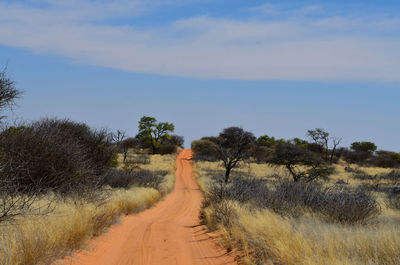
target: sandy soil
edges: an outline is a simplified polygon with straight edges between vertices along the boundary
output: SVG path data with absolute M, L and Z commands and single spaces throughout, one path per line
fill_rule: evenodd
M 66 264 L 107 265 L 126 265 L 130 264 L 141 265 L 147 264 L 162 265 L 176 264 L 180 265 L 205 264 L 211 265 L 222 264 L 236 264 L 231 256 L 223 249 L 217 245 L 215 240 L 207 234 L 204 226 L 199 225 L 199 212 L 201 204 L 202 196 L 194 177 L 191 163 L 192 151 L 188 149 L 181 152 L 176 161 L 177 165 L 175 190 L 154 207 L 139 214 L 124 217 L 121 224 L 111 228 L 108 233 L 96 239 L 90 244 L 92 251 L 79 252 Z

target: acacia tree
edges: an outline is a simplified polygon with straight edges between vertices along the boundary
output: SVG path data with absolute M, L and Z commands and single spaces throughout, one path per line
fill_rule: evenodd
M 139 122 L 139 131 L 137 137 L 141 142 L 146 144 L 150 146 L 152 153 L 156 153 L 164 140 L 168 140 L 172 137 L 168 134 L 174 132 L 175 127 L 173 123 L 163 122 L 157 122 L 156 118 L 147 116 L 143 116 Z
M 256 140 L 255 136 L 250 132 L 246 131 L 239 127 L 230 127 L 225 129 L 216 137 L 205 137 L 198 141 L 194 141 L 192 144 L 192 148 L 195 153 L 195 156 L 201 157 L 203 155 L 207 157 L 214 156 L 215 159 L 222 160 L 225 170 L 225 175 L 224 179 L 225 183 L 228 183 L 231 171 L 242 161 L 251 155 L 252 147 Z M 201 152 L 198 155 L 197 152 Z
M 321 158 L 317 157 L 310 151 L 306 149 L 291 143 L 280 143 L 276 148 L 272 158 L 269 162 L 279 165 L 285 166 L 289 172 L 295 182 L 302 180 L 311 181 L 315 179 L 320 177 L 324 178 L 328 176 L 331 172 L 331 168 L 327 167 Z
M 2 110 L 7 107 L 10 107 L 15 104 L 15 100 L 20 97 L 21 93 L 21 91 L 17 90 L 15 86 L 15 82 L 6 76 L 6 71 L 4 70 L 0 72 L 0 110 Z M 4 117 L 2 116 L 1 115 L 0 119 Z
M 328 132 L 321 128 L 317 128 L 313 130 L 308 130 L 307 135 L 310 139 L 311 138 L 314 143 L 317 147 L 322 159 L 332 164 L 333 160 L 336 150 L 337 146 L 339 145 L 342 139 L 343 138 L 331 137 L 330 136 L 329 132 Z M 330 149 L 329 143 L 332 142 L 332 146 Z

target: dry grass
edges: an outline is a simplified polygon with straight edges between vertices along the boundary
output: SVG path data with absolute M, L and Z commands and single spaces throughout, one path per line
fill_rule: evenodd
M 400 211 L 386 208 L 383 203 L 381 215 L 366 225 L 343 225 L 335 223 L 327 223 L 314 214 L 310 213 L 298 218 L 285 218 L 268 210 L 258 210 L 248 205 L 244 205 L 237 202 L 228 202 L 230 221 L 228 225 L 222 225 L 215 220 L 216 210 L 212 204 L 204 209 L 205 220 L 210 227 L 222 231 L 226 248 L 239 249 L 238 253 L 242 256 L 242 261 L 246 264 L 327 264 L 331 265 L 362 264 L 400 264 Z M 253 176 L 270 178 L 274 174 L 282 174 L 282 168 L 273 167 L 269 165 L 249 164 L 236 170 L 236 174 L 249 174 Z M 207 189 L 207 184 L 210 180 L 210 175 L 223 170 L 217 163 L 203 162 L 196 162 L 195 167 L 195 172 L 202 190 Z M 351 185 L 360 184 L 361 180 L 353 180 L 350 173 L 345 171 L 343 166 L 337 165 L 335 174 L 331 178 L 332 183 L 339 179 L 348 180 Z M 371 175 L 386 173 L 391 170 L 378 168 L 360 168 Z
M 151 164 L 143 165 L 143 169 L 152 170 L 169 170 L 171 173 L 165 176 L 166 180 L 159 189 L 133 187 L 129 190 L 119 189 L 109 189 L 104 191 L 110 193 L 110 197 L 108 201 L 101 205 L 87 204 L 79 205 L 58 201 L 55 205 L 55 211 L 48 215 L 39 217 L 26 217 L 11 225 L 5 225 L 0 227 L 0 264 L 5 265 L 13 265 L 48 264 L 56 259 L 69 254 L 73 250 L 83 247 L 86 240 L 102 233 L 108 227 L 112 224 L 118 221 L 119 216 L 126 214 L 135 213 L 150 207 L 156 203 L 161 197 L 173 189 L 175 176 L 174 174 L 175 156 L 171 155 L 155 155 L 151 157 Z

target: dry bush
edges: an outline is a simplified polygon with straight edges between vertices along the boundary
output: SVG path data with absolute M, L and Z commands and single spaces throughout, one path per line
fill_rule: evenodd
M 327 189 L 323 197 L 318 209 L 328 220 L 344 223 L 352 224 L 357 223 L 364 223 L 370 219 L 378 216 L 380 212 L 380 208 L 378 203 L 372 194 L 369 192 L 359 188 L 355 190 L 347 190 L 342 188 L 340 189 Z
M 386 205 L 390 208 L 391 208 L 395 209 L 400 210 L 400 188 L 398 187 L 394 187 L 388 192 L 386 200 Z
M 296 182 L 285 179 L 279 181 L 272 185 L 272 189 L 268 188 L 263 179 L 254 179 L 235 177 L 230 185 L 218 184 L 214 182 L 208 189 L 205 199 L 208 204 L 218 203 L 224 200 L 233 200 L 242 203 L 250 202 L 253 207 L 262 208 L 268 208 L 281 215 L 285 216 L 298 217 L 306 213 L 311 211 L 322 214 L 328 221 L 351 224 L 365 222 L 379 214 L 380 210 L 379 206 L 375 198 L 367 191 L 359 188 L 355 190 L 334 187 L 323 187 L 323 184 L 312 182 L 308 183 L 304 182 Z
M 212 229 L 219 229 L 225 238 L 226 247 L 231 248 L 234 244 L 244 264 L 284 264 L 295 265 L 330 264 L 334 265 L 353 264 L 380 264 L 395 265 L 400 264 L 400 211 L 383 207 L 379 216 L 367 224 L 363 221 L 357 221 L 349 225 L 348 221 L 332 220 L 329 215 L 335 216 L 342 210 L 349 212 L 354 211 L 352 206 L 361 211 L 365 202 L 368 210 L 370 205 L 374 206 L 376 202 L 381 200 L 382 193 L 376 194 L 377 200 L 369 191 L 364 191 L 369 197 L 360 204 L 357 200 L 357 187 L 361 181 L 354 181 L 351 177 L 351 172 L 346 172 L 340 164 L 335 166 L 336 172 L 332 177 L 335 182 L 339 179 L 347 179 L 348 185 L 339 185 L 327 188 L 328 183 L 311 183 L 322 187 L 311 186 L 307 187 L 291 187 L 292 181 L 285 185 L 279 182 L 269 176 L 275 174 L 284 175 L 284 170 L 270 165 L 250 163 L 248 168 L 236 169 L 238 176 L 247 172 L 257 178 L 267 179 L 267 199 L 273 196 L 277 198 L 293 196 L 292 201 L 301 201 L 297 214 L 286 214 L 281 199 L 277 199 L 275 208 L 281 209 L 284 214 L 280 214 L 268 207 L 261 207 L 256 205 L 253 200 L 242 203 L 234 200 L 230 202 L 233 217 L 227 227 L 218 226 L 215 220 L 215 210 L 211 202 L 204 203 L 202 213 L 203 221 Z M 207 193 L 214 185 L 212 176 L 219 170 L 224 170 L 217 163 L 197 161 L 195 165 L 195 174 L 202 189 Z M 317 211 L 319 203 L 315 203 L 315 213 L 311 213 L 311 206 L 305 208 L 304 204 L 314 205 L 310 202 L 318 202 L 315 198 L 326 192 L 333 194 L 330 203 L 340 207 L 327 214 Z M 360 168 L 368 174 L 380 176 L 390 172 L 390 169 L 372 168 Z M 282 184 L 281 190 L 286 190 L 288 196 L 273 192 Z M 340 206 L 339 197 L 344 197 L 346 207 Z M 376 209 L 372 206 L 372 214 L 366 220 L 376 215 Z
M 290 216 L 297 217 L 301 215 L 309 209 L 317 212 L 323 199 L 323 189 L 321 183 L 312 182 L 308 183 L 302 182 L 295 182 L 285 179 L 278 181 L 274 186 L 274 190 L 270 193 L 269 193 L 267 199 L 266 197 L 262 203 L 262 206 L 271 209 L 277 213 L 286 216 Z
M 398 170 L 393 170 L 385 174 L 383 174 L 379 177 L 382 179 L 383 179 L 391 181 L 395 183 L 400 182 L 400 171 Z
M 42 208 L 33 207 L 35 201 L 48 193 L 53 193 L 63 199 L 72 199 L 77 202 L 74 198 L 79 198 L 80 204 L 84 201 L 95 201 L 100 199 L 101 178 L 96 175 L 99 169 L 88 150 L 74 138 L 66 135 L 66 131 L 60 130 L 59 123 L 53 120 L 44 120 L 27 126 L 11 127 L 0 133 L 0 204 L 4 207 L 0 207 L 0 222 L 25 214 L 44 213 Z M 62 124 L 67 123 L 63 120 Z
M 104 178 L 104 183 L 114 188 L 130 188 L 133 184 L 133 186 L 144 187 L 149 187 L 159 189 L 160 186 L 165 180 L 164 176 L 168 174 L 168 171 L 154 171 L 144 170 L 124 171 L 116 169 L 111 169 L 105 173 Z
M 50 199 L 53 203 L 54 212 L 49 213 L 46 217 L 40 216 L 26 216 L 17 220 L 13 225 L 0 225 L 0 265 L 20 265 L 53 264 L 55 259 L 68 255 L 74 250 L 82 247 L 87 239 L 101 234 L 110 225 L 116 222 L 121 215 L 136 213 L 152 206 L 164 195 L 173 189 L 175 156 L 162 156 L 156 155 L 151 157 L 151 163 L 145 166 L 147 170 L 165 170 L 161 174 L 165 180 L 159 186 L 159 191 L 153 188 L 132 186 L 128 189 L 106 188 L 101 190 L 108 194 L 108 200 L 101 204 L 86 202 L 82 204 L 76 204 L 68 200 L 53 200 L 48 193 L 35 202 L 33 206 L 44 204 Z M 168 174 L 164 175 L 167 168 Z

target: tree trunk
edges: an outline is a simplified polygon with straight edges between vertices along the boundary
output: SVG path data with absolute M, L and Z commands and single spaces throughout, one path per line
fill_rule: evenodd
M 290 165 L 286 165 L 286 167 L 291 175 L 292 175 L 294 182 L 298 182 L 298 181 L 300 178 L 294 171 L 291 167 Z
M 123 162 L 125 163 L 127 156 L 127 151 L 124 151 L 123 158 Z
M 226 168 L 225 177 L 225 184 L 227 184 L 229 180 L 231 169 L 232 168 L 228 167 Z

